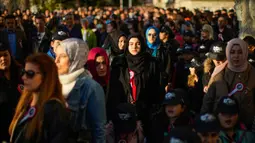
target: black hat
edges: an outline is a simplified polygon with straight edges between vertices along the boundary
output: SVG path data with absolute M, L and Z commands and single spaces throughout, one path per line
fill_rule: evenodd
M 201 58 L 197 57 L 194 57 L 191 61 L 191 67 L 195 68 L 199 68 L 203 66 L 203 61 L 202 63 Z
M 178 48 L 176 53 L 177 55 L 186 54 L 190 54 L 196 56 L 197 54 L 197 52 L 195 52 L 192 46 L 193 45 L 185 44 L 183 48 Z
M 227 44 L 223 42 L 216 42 L 214 43 L 213 43 L 210 49 L 209 53 L 206 54 L 208 58 L 218 60 L 224 60 L 226 58 L 226 54 L 225 52 Z
M 251 36 L 246 36 L 243 40 L 246 42 L 248 42 L 246 43 L 250 46 L 255 46 L 255 39 Z
M 184 96 L 185 92 L 184 94 L 182 91 L 174 89 L 175 90 L 172 90 L 167 93 L 166 92 L 165 98 L 163 102 L 163 105 L 176 105 L 180 104 L 184 105 L 184 98 L 185 94 Z
M 2 42 L 0 42 L 0 51 L 3 51 L 10 50 L 8 46 L 9 45 L 7 45 Z
M 183 35 L 189 37 L 195 37 L 195 35 L 190 31 L 186 31 L 186 33 L 185 31 Z
M 201 141 L 198 135 L 193 131 L 190 128 L 186 127 L 177 127 L 175 128 L 174 128 L 170 131 L 169 136 L 169 143 L 201 143 Z
M 62 31 L 57 31 L 57 32 L 53 34 L 52 39 L 52 41 L 56 40 L 60 40 L 61 41 L 66 39 L 69 38 L 68 34 L 66 32 Z
M 191 26 L 192 25 L 191 22 L 187 21 L 184 23 L 186 26 Z
M 121 133 L 128 133 L 133 132 L 136 128 L 137 115 L 136 114 L 136 109 L 134 105 L 127 103 L 122 103 L 117 106 L 114 119 L 113 118 L 113 123 L 116 130 L 116 132 Z
M 206 114 L 202 114 L 196 117 L 195 120 L 194 129 L 197 130 L 195 131 L 200 133 L 213 132 L 219 132 L 220 130 L 220 124 L 218 120 L 214 115 L 207 113 Z
M 248 57 L 248 62 L 252 64 L 255 64 L 255 54 L 253 53 L 251 54 L 249 54 Z
M 239 110 L 238 104 L 237 100 L 232 97 L 226 96 L 225 96 L 221 98 L 217 106 L 216 113 L 217 111 L 217 115 L 219 113 L 232 114 L 230 115 L 237 114 L 238 114 Z

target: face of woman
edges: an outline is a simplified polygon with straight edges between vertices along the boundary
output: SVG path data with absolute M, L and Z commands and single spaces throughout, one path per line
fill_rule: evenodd
M 238 45 L 234 45 L 230 51 L 230 61 L 233 65 L 234 67 L 238 67 L 242 66 L 242 65 L 244 61 L 242 60 L 243 58 L 243 53 L 241 47 Z
M 22 79 L 24 82 L 24 89 L 30 92 L 33 92 L 38 90 L 42 82 L 42 74 L 40 70 L 39 69 L 38 65 L 36 65 L 32 63 L 26 63 L 25 67 L 26 68 L 22 70 Z
M 107 24 L 107 33 L 111 33 L 113 30 L 113 28 L 111 24 Z
M 131 54 L 135 56 L 136 55 L 141 51 L 141 44 L 138 38 L 132 38 L 129 40 L 129 44 L 128 49 Z
M 236 124 L 238 120 L 238 114 L 232 115 L 227 114 L 219 113 L 218 117 L 221 125 L 224 129 L 230 129 L 234 128 L 234 127 Z
M 201 34 L 202 38 L 206 40 L 207 39 L 209 38 L 209 32 L 207 31 L 202 31 Z
M 148 32 L 148 36 L 147 34 L 148 37 L 147 38 L 149 43 L 153 44 L 154 43 L 155 43 L 157 35 L 155 30 L 154 29 L 150 29 Z
M 105 58 L 102 56 L 97 56 L 96 59 L 95 63 L 96 67 L 96 70 L 99 77 L 103 77 L 106 76 L 107 72 L 107 68 Z
M 55 62 L 58 68 L 58 72 L 60 76 L 61 75 L 68 74 L 70 63 L 69 58 L 67 54 L 61 46 L 58 46 L 56 49 L 56 57 Z
M 0 51 L 0 70 L 5 70 L 9 68 L 11 64 L 11 58 L 10 54 L 7 50 L 5 51 Z
M 125 36 L 121 36 L 119 39 L 118 44 L 119 49 L 122 50 L 126 47 L 124 47 L 126 42 L 126 37 Z

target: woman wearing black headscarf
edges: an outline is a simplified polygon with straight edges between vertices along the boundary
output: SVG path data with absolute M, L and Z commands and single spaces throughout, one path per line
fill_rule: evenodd
M 146 52 L 146 46 L 143 38 L 139 35 L 131 35 L 128 40 L 128 47 L 125 51 L 125 56 L 120 57 L 115 59 L 116 61 L 116 65 L 112 67 L 108 93 L 107 110 L 109 120 L 112 120 L 112 114 L 116 106 L 121 103 L 131 103 L 135 105 L 137 110 L 139 120 L 143 121 L 142 122 L 145 133 L 145 136 L 148 131 L 150 122 L 149 118 L 151 114 L 152 107 L 162 102 L 163 97 L 161 96 L 159 78 L 160 80 L 160 75 L 158 65 L 156 61 L 151 57 L 151 55 Z
M 118 37 L 115 39 L 113 39 L 114 43 L 113 41 L 114 45 L 111 48 L 110 53 L 108 53 L 109 55 L 110 63 L 112 63 L 113 59 L 118 56 L 120 56 L 124 54 L 124 51 L 126 47 L 127 39 L 126 35 L 124 33 L 120 33 Z

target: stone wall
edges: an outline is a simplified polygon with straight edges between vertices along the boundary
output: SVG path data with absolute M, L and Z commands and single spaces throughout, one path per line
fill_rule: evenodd
M 214 10 L 223 8 L 230 9 L 228 8 L 233 8 L 234 6 L 234 0 L 176 0 L 174 6 L 174 7 L 178 8 L 179 7 L 185 7 L 191 10 L 195 8 L 203 9 Z
M 175 0 L 175 3 L 172 5 L 176 8 L 183 7 L 185 7 L 191 10 L 195 8 L 203 9 L 207 9 L 214 10 L 222 8 L 233 8 L 234 6 L 234 0 Z M 169 1 L 173 1 L 171 0 L 152 0 L 154 6 L 166 8 L 167 7 L 166 3 Z

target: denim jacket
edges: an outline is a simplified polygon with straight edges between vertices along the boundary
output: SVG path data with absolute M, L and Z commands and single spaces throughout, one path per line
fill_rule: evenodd
M 104 91 L 100 85 L 90 77 L 84 74 L 83 72 L 78 78 L 74 87 L 69 94 L 67 99 L 68 106 L 71 111 L 71 124 L 73 130 L 78 133 L 79 132 L 83 130 L 91 129 L 93 143 L 105 143 L 105 129 L 106 119 L 105 98 Z

